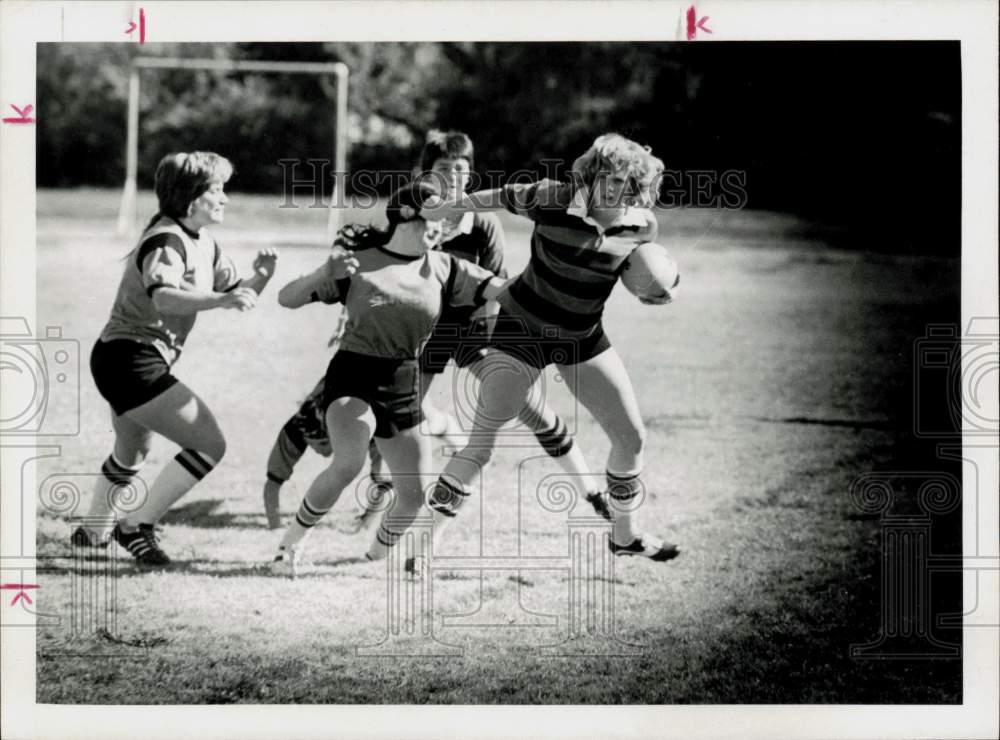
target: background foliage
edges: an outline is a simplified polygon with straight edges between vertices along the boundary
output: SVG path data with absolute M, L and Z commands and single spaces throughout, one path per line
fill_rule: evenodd
M 477 170 L 536 168 L 541 159 L 573 159 L 599 133 L 615 129 L 648 144 L 675 170 L 746 171 L 750 207 L 793 211 L 842 230 L 846 246 L 877 248 L 959 253 L 961 87 L 959 45 L 950 42 L 724 43 L 506 43 L 148 44 L 143 55 L 344 62 L 350 67 L 350 169 L 400 170 L 413 166 L 426 129 L 449 126 L 470 132 L 477 144 Z M 312 76 L 160 71 L 143 73 L 140 127 L 140 186 L 149 187 L 156 161 L 168 151 L 207 147 L 227 154 L 237 166 L 233 189 L 266 193 L 281 190 L 281 158 L 329 158 L 333 131 L 333 84 Z M 38 184 L 43 186 L 120 185 L 123 180 L 128 64 L 137 48 L 118 44 L 39 44 L 38 58 Z

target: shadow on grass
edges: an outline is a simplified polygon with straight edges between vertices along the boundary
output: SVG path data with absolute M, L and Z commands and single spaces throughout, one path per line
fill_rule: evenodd
M 270 563 L 266 561 L 229 561 L 201 558 L 173 559 L 169 566 L 161 568 L 149 568 L 127 561 L 119 563 L 118 575 L 123 577 L 144 575 L 156 573 L 178 573 L 219 577 L 270 577 L 281 579 L 286 577 L 271 574 L 269 568 Z M 334 577 L 348 574 L 336 570 L 346 567 L 367 564 L 372 566 L 371 572 L 351 572 L 350 576 L 360 578 L 379 578 L 384 576 L 384 568 L 361 557 L 346 557 L 327 560 L 311 561 L 296 579 Z
M 172 509 L 165 514 L 162 520 L 163 524 L 181 525 L 198 528 L 226 528 L 267 529 L 266 518 L 263 512 L 255 514 L 219 511 L 220 507 L 225 503 L 223 499 L 209 499 L 190 502 Z

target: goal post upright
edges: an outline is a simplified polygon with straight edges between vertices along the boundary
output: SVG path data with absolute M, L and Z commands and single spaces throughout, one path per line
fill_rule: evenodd
M 333 189 L 327 224 L 327 235 L 331 240 L 340 224 L 340 209 L 338 203 L 346 176 L 348 67 L 340 62 L 276 62 L 249 60 L 189 59 L 165 57 L 137 57 L 132 61 L 129 78 L 126 149 L 126 172 L 117 227 L 118 235 L 126 235 L 135 227 L 137 202 L 138 140 L 140 73 L 141 69 L 176 69 L 298 74 L 333 75 L 336 80 L 336 93 L 332 161 L 334 169 Z

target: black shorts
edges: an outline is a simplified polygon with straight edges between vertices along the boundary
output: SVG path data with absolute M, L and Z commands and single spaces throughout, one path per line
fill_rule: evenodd
M 415 359 L 387 359 L 345 351 L 338 351 L 331 360 L 326 373 L 323 396 L 323 406 L 324 412 L 334 400 L 344 397 L 357 397 L 368 403 L 372 409 L 376 422 L 374 437 L 390 438 L 397 433 L 418 425 L 423 420 L 419 392 L 419 362 Z
M 170 367 L 158 350 L 151 345 L 125 339 L 116 339 L 108 341 L 97 340 L 91 353 L 90 367 L 98 391 L 109 403 L 116 415 L 120 415 L 149 401 L 161 394 L 179 381 L 170 373 Z
M 459 368 L 467 367 L 485 356 L 489 340 L 486 324 L 480 321 L 459 323 L 447 322 L 438 323 L 420 357 L 420 371 L 426 374 L 439 374 L 444 371 L 449 361 L 453 359 Z
M 612 346 L 602 327 L 599 323 L 585 338 L 569 338 L 561 336 L 557 327 L 548 327 L 540 331 L 528 325 L 524 320 L 501 309 L 490 340 L 490 347 L 516 358 L 530 366 L 541 369 L 551 364 L 571 365 L 586 361 L 602 353 Z

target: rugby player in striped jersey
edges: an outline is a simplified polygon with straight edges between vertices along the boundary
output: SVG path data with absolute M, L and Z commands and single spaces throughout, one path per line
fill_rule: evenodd
M 457 448 L 462 436 L 459 424 L 450 413 L 435 408 L 426 397 L 434 377 L 442 373 L 451 359 L 459 367 L 478 375 L 488 334 L 499 305 L 492 303 L 479 307 L 445 307 L 420 358 L 420 390 L 426 433 L 442 438 L 449 447 Z M 272 529 L 280 527 L 279 500 L 281 488 L 308 447 L 324 456 L 331 456 L 332 450 L 321 404 L 324 382 L 322 378 L 297 411 L 282 428 L 269 455 L 263 494 L 268 525 Z M 517 416 L 535 435 L 541 445 L 581 487 L 580 491 L 601 516 L 611 517 L 600 491 L 590 490 L 590 479 L 582 453 L 574 443 L 563 420 L 545 403 L 541 393 L 533 393 Z M 504 261 L 505 238 L 501 223 L 494 213 L 466 213 L 453 222 L 445 222 L 439 249 L 480 266 L 503 278 L 507 277 Z M 441 192 L 445 199 L 454 198 L 467 191 L 474 163 L 474 147 L 470 137 L 461 131 L 430 131 L 420 157 L 420 176 Z M 371 483 L 366 490 L 362 508 L 345 530 L 356 531 L 369 522 L 372 513 L 387 507 L 385 497 L 391 494 L 391 478 L 384 470 L 376 444 L 369 447 Z
M 571 183 L 546 180 L 466 195 L 427 211 L 427 218 L 455 219 L 468 212 L 503 208 L 534 221 L 529 265 L 498 298 L 501 308 L 485 363 L 502 365 L 506 372 L 483 372 L 474 427 L 466 447 L 449 460 L 432 493 L 435 539 L 467 498 L 477 475 L 490 460 L 499 428 L 514 416 L 544 367 L 555 363 L 570 390 L 591 413 L 612 442 L 606 469 L 609 502 L 614 517 L 610 548 L 615 554 L 640 556 L 667 562 L 680 553 L 676 546 L 635 528 L 635 512 L 645 496 L 641 479 L 645 430 L 631 381 L 621 360 L 604 332 L 601 312 L 632 249 L 657 237 L 657 223 L 650 207 L 654 202 L 664 164 L 646 148 L 616 133 L 599 136 L 589 150 L 573 162 Z
M 158 543 L 155 526 L 168 509 L 221 461 L 227 444 L 213 414 L 203 401 L 171 372 L 199 312 L 219 308 L 250 310 L 274 273 L 278 253 L 271 249 L 259 251 L 253 263 L 254 275 L 241 280 L 231 259 L 225 255 L 206 227 L 223 221 L 227 197 L 223 190 L 233 171 L 229 161 L 213 152 L 169 153 L 158 165 L 154 180 L 159 209 L 127 257 L 110 317 L 91 353 L 91 370 L 98 390 L 111 406 L 114 448 L 102 467 L 88 514 L 96 523 L 73 531 L 73 545 L 107 547 L 110 535 L 143 565 L 164 566 L 171 562 Z M 149 450 L 153 435 L 159 434 L 181 446 L 181 451 L 160 471 L 144 496 L 134 480 Z

